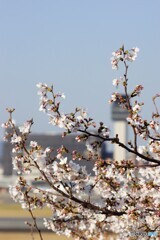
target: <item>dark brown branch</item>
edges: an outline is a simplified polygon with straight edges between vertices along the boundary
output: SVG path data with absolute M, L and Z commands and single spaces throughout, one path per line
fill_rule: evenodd
M 149 162 L 158 163 L 156 164 L 160 165 L 160 160 L 148 157 L 144 155 L 139 153 L 139 152 L 132 149 L 131 149 L 121 142 L 119 142 L 119 139 L 115 138 L 111 138 L 106 141 L 112 141 L 112 142 L 117 144 L 121 147 L 127 150 L 127 151 L 132 153 Z
M 81 132 L 90 136 L 91 137 L 93 137 L 97 138 L 97 137 L 103 140 L 104 141 L 105 141 L 109 138 L 106 138 L 97 134 L 92 133 L 85 130 L 78 129 L 78 132 Z
M 102 139 L 104 141 L 109 141 L 120 146 L 121 147 L 127 150 L 127 151 L 132 153 L 149 162 L 158 163 L 156 164 L 160 165 L 160 160 L 148 157 L 144 155 L 139 153 L 139 152 L 132 149 L 126 146 L 126 145 L 119 141 L 119 138 L 115 137 L 116 138 L 108 138 L 110 137 L 105 138 L 97 134 L 93 134 L 87 131 L 81 130 L 79 129 L 78 131 L 86 134 L 90 136 L 92 136 Z
M 145 164 L 133 165 L 129 166 L 124 164 L 125 165 L 119 165 L 115 164 L 116 167 L 129 168 L 138 168 L 143 167 L 141 168 L 150 167 L 152 168 L 153 167 L 157 167 L 160 165 L 158 164 Z
M 149 138 L 155 141 L 160 141 L 160 138 L 156 138 L 149 135 L 148 136 Z
M 124 86 L 125 94 L 128 107 L 128 112 L 130 112 L 132 116 L 132 108 L 130 101 L 130 98 L 128 94 L 127 88 L 127 84 L 128 78 L 127 79 L 128 70 L 128 66 L 126 62 L 127 61 L 124 61 L 125 69 L 126 69 L 125 72 L 124 76 L 126 83 Z M 134 148 L 136 152 L 137 150 L 137 135 L 136 131 L 135 126 L 132 126 L 133 131 L 134 135 Z
M 109 216 L 120 216 L 126 213 L 124 212 L 117 212 L 111 211 L 107 209 L 103 208 L 101 208 L 92 204 L 89 202 L 83 201 L 77 198 L 72 195 L 71 196 L 67 194 L 58 188 L 50 182 L 43 171 L 41 170 L 40 169 L 37 163 L 35 162 L 37 168 L 41 173 L 47 182 L 53 189 L 59 193 L 64 197 L 73 201 L 80 204 L 81 205 L 85 208 L 93 210 L 98 211 Z
M 45 174 L 40 168 L 36 161 L 34 161 L 29 154 L 28 150 L 26 148 L 24 144 L 23 147 L 28 156 L 32 159 L 32 162 L 33 160 L 36 167 L 42 175 L 51 188 L 52 188 L 57 192 L 61 194 L 62 196 L 75 202 L 80 204 L 81 205 L 85 208 L 93 210 L 98 211 L 109 216 L 120 216 L 124 214 L 126 213 L 124 212 L 119 212 L 111 211 L 105 208 L 101 208 L 90 203 L 91 202 L 83 201 L 77 198 L 72 195 L 69 195 L 58 188 L 51 182 L 50 182 Z

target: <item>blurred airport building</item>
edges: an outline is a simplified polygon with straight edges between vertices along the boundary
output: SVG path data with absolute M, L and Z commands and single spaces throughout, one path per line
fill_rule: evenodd
M 75 150 L 84 156 L 87 154 L 86 149 L 85 142 L 77 142 L 75 139 L 77 135 L 71 134 L 67 136 L 62 138 L 61 134 L 30 134 L 28 141 L 28 145 L 30 141 L 36 141 L 40 145 L 45 148 L 50 147 L 54 149 L 55 155 L 57 154 L 57 149 L 64 145 L 70 152 L 66 155 L 70 161 L 72 158 L 72 151 Z M 0 188 L 4 188 L 13 183 L 16 178 L 16 174 L 13 169 L 12 162 L 12 149 L 13 145 L 8 142 L 3 142 L 1 147 L 0 166 Z M 128 136 L 127 130 L 127 126 L 126 117 L 128 116 L 128 112 L 119 107 L 118 102 L 113 102 L 111 110 L 111 114 L 113 122 L 114 132 L 114 138 L 118 134 L 120 141 L 126 144 Z M 112 152 L 108 152 L 107 144 L 105 141 L 102 145 L 101 156 L 104 160 L 108 158 L 113 159 L 120 160 L 128 158 L 126 151 L 115 144 Z M 77 160 L 80 165 L 85 165 L 88 172 L 93 174 L 92 170 L 94 161 L 81 161 Z
M 117 135 L 120 140 L 120 142 L 124 143 L 126 145 L 128 141 L 128 125 L 126 119 L 128 115 L 128 111 L 126 109 L 122 109 L 122 106 L 121 108 L 116 100 L 115 102 L 113 102 L 111 110 L 111 116 L 113 121 L 114 137 Z M 123 159 L 127 159 L 128 158 L 127 151 L 124 149 L 120 147 L 116 144 L 114 144 L 113 157 L 113 159 L 115 159 L 118 161 Z M 123 97 L 124 98 L 125 98 L 124 94 Z
M 44 148 L 49 147 L 50 147 L 55 150 L 53 152 L 56 157 L 57 153 L 57 149 L 61 147 L 62 145 L 67 149 L 69 150 L 68 154 L 65 155 L 68 157 L 68 161 L 72 159 L 72 151 L 74 150 L 82 155 L 87 157 L 87 152 L 86 147 L 84 142 L 77 142 L 75 138 L 78 135 L 72 134 L 65 137 L 64 136 L 63 138 L 61 134 L 54 135 L 48 134 L 30 134 L 29 138 L 28 139 L 28 145 L 30 141 L 35 141 Z M 13 145 L 11 143 L 7 142 L 3 142 L 2 145 L 2 152 L 0 161 L 1 165 L 0 174 L 0 187 L 4 187 L 13 182 L 16 177 L 16 173 L 13 169 L 12 162 L 12 149 Z M 83 160 L 84 161 L 75 160 L 81 165 L 85 165 L 88 172 L 92 174 L 92 170 L 94 162 L 95 161 L 91 161 Z M 112 158 L 112 153 L 108 152 L 105 144 L 103 144 L 102 151 L 102 157 L 105 158 Z

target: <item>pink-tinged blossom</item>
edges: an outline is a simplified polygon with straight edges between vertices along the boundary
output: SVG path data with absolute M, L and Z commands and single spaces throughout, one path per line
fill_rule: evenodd
M 42 104 L 39 108 L 39 111 L 41 111 L 45 113 L 46 111 L 46 107 L 43 105 Z
M 86 144 L 87 154 L 81 155 L 75 148 L 71 151 L 74 162 L 66 157 L 69 151 L 66 147 L 62 145 L 55 152 L 49 147 L 45 148 L 34 141 L 30 141 L 30 147 L 28 147 L 28 138 L 32 121 L 25 123 L 17 132 L 11 118 L 11 109 L 9 112 L 10 116 L 9 121 L 1 125 L 5 128 L 11 127 L 10 133 L 6 133 L 6 139 L 8 139 L 14 144 L 12 152 L 13 154 L 13 167 L 20 176 L 14 186 L 10 187 L 10 193 L 13 199 L 21 204 L 22 208 L 30 209 L 47 207 L 51 210 L 51 215 L 49 219 L 44 219 L 44 226 L 58 234 L 62 234 L 77 240 L 83 239 L 104 240 L 106 234 L 110 231 L 118 234 L 118 240 L 128 240 L 131 238 L 130 233 L 139 230 L 146 233 L 146 229 L 158 229 L 160 213 L 159 209 L 160 203 L 160 165 L 159 167 L 160 153 L 159 115 L 158 108 L 150 121 L 144 120 L 140 114 L 142 104 L 136 100 L 133 104 L 131 98 L 137 98 L 143 88 L 141 85 L 137 85 L 130 95 L 126 95 L 126 99 L 120 93 L 113 93 L 110 102 L 117 101 L 121 107 L 128 110 L 128 114 L 127 121 L 134 133 L 134 138 L 124 147 L 135 154 L 136 158 L 136 162 L 131 159 L 116 160 L 105 159 L 101 159 L 100 152 L 102 144 L 106 139 L 107 143 L 118 144 L 121 148 L 121 138 L 113 137 L 109 138 L 109 130 L 101 121 L 97 130 L 96 125 L 94 121 L 88 117 L 85 110 L 77 108 L 70 114 L 61 113 L 60 102 L 56 99 L 64 95 L 54 93 L 53 86 L 49 87 L 45 84 L 39 83 L 38 85 L 40 97 L 40 106 L 47 114 L 50 119 L 50 123 L 64 129 L 64 136 L 73 132 L 77 132 L 76 139 L 78 142 L 82 141 Z M 112 67 L 117 70 L 120 60 L 128 70 L 128 61 L 134 61 L 139 51 L 137 47 L 126 51 L 123 47 L 112 53 Z M 35 176 L 30 175 L 32 181 L 42 181 L 48 185 L 45 189 L 31 184 L 27 174 L 34 172 Z M 114 81 L 115 86 L 118 79 L 125 91 L 129 90 L 128 87 L 128 77 L 124 73 L 124 78 L 119 78 Z M 87 171 L 83 159 L 92 162 L 94 175 L 92 177 Z M 142 146 L 138 144 L 139 138 L 143 138 L 144 142 Z M 141 236 L 136 236 L 136 240 L 146 240 Z M 82 165 L 77 163 L 77 159 L 82 162 Z M 157 166 L 153 165 L 157 162 Z
M 58 93 L 54 96 L 56 97 L 60 97 L 64 99 L 66 98 L 65 94 L 63 93 Z
M 117 59 L 122 58 L 122 53 L 123 55 L 122 50 L 118 49 L 120 50 L 115 51 L 117 52 L 112 52 L 112 55 L 117 58 Z
M 30 144 L 30 146 L 34 148 L 38 146 L 38 143 L 35 141 L 31 141 Z
M 17 143 L 21 143 L 22 141 L 22 137 L 21 136 L 17 136 L 15 133 L 11 139 L 11 142 L 12 144 Z
M 44 155 L 46 155 L 52 152 L 52 149 L 49 147 L 47 147 L 44 151 Z
M 81 137 L 80 136 L 76 136 L 75 140 L 78 142 L 81 142 Z
M 64 93 L 62 93 L 61 96 L 64 100 L 66 97 Z
M 118 87 L 119 83 L 119 80 L 117 79 L 113 79 L 112 83 L 114 84 L 112 85 Z
M 138 47 L 136 47 L 132 49 L 134 52 L 138 53 L 140 50 Z
M 101 133 L 103 137 L 109 137 L 109 135 L 110 133 L 108 128 L 105 128 L 101 130 Z
M 86 144 L 87 150 L 92 152 L 93 151 L 93 147 L 88 141 Z
M 134 125 L 134 121 L 131 117 L 127 117 L 126 119 L 128 123 L 129 124 Z
M 146 219 L 147 225 L 148 223 L 151 227 L 153 223 L 153 217 L 151 216 L 146 216 Z
M 143 154 L 147 152 L 147 147 L 145 146 L 139 146 L 138 148 L 138 152 L 141 154 Z
M 67 157 L 63 158 L 65 157 L 61 157 L 60 159 L 60 163 L 58 164 L 62 165 L 65 165 L 67 162 Z
M 1 124 L 1 127 L 6 129 L 12 127 L 11 122 L 9 121 L 6 122 Z
M 39 89 L 40 87 L 40 92 L 44 94 L 45 93 L 47 92 L 48 88 L 47 84 L 43 83 L 39 83 L 36 85 Z
M 157 131 L 159 130 L 159 123 L 154 121 L 153 119 L 151 122 L 150 120 L 149 127 L 150 131 L 151 129 Z
M 35 85 L 39 88 L 42 88 L 43 84 L 41 83 L 39 83 Z
M 109 103 L 115 102 L 117 99 L 117 93 L 116 92 L 111 95 L 111 100 L 110 98 Z
M 139 112 L 141 110 L 141 106 L 139 104 L 135 104 L 132 109 L 134 112 Z
M 111 61 L 112 69 L 117 70 L 119 66 L 118 66 L 120 61 L 123 61 L 121 62 L 126 61 L 124 62 L 128 61 L 130 62 L 135 61 L 135 60 L 137 56 L 138 51 L 139 53 L 139 48 L 136 47 L 126 51 L 125 52 L 124 47 L 121 48 L 117 50 L 118 51 L 112 53 Z
M 125 60 L 130 61 L 132 62 L 133 60 L 134 62 L 137 57 L 137 53 L 139 52 L 139 48 L 135 47 L 137 48 L 133 48 L 129 50 L 125 56 Z
M 116 95 L 117 94 L 113 94 L 112 93 L 111 98 L 112 101 L 116 101 L 117 100 Z
M 61 128 L 65 128 L 65 123 L 66 117 L 63 113 L 61 116 L 54 116 L 50 115 L 50 119 L 49 123 L 53 125 L 56 125 Z
M 17 184 L 17 186 L 9 186 L 9 192 L 14 201 L 16 201 L 16 202 L 23 199 L 23 195 L 21 191 L 20 192 L 20 188 Z
M 29 133 L 31 126 L 32 122 L 30 121 L 25 122 L 21 127 L 20 125 L 19 130 L 22 134 L 26 134 Z
M 83 121 L 86 117 L 87 119 L 87 111 L 84 109 L 80 109 L 79 113 L 80 111 L 80 115 L 79 115 L 76 117 L 78 121 L 82 121 L 81 120 Z
M 112 68 L 113 70 L 117 70 L 118 68 L 118 60 L 117 60 L 113 58 L 111 58 L 111 62 Z

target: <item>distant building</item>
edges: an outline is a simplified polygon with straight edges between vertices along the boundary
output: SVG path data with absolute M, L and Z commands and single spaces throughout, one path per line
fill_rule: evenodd
M 63 138 L 62 138 L 61 134 L 52 135 L 50 134 L 30 134 L 29 138 L 28 139 L 28 145 L 30 141 L 35 141 L 44 148 L 49 147 L 53 148 L 55 151 L 55 155 L 58 154 L 56 150 L 62 146 L 63 144 L 69 151 L 69 152 L 67 156 L 70 161 L 72 158 L 71 154 L 73 150 L 75 150 L 84 156 L 86 156 L 86 149 L 85 142 L 78 142 L 75 140 L 76 134 L 71 134 Z M 127 125 L 126 118 L 128 115 L 128 111 L 124 110 L 120 107 L 119 106 L 117 102 L 112 103 L 112 118 L 114 126 L 114 137 L 117 133 L 121 142 L 122 142 L 127 145 Z M 0 161 L 3 171 L 3 175 L 6 176 L 12 176 L 13 172 L 12 159 L 12 149 L 13 145 L 11 143 L 7 142 L 3 142 L 2 147 L 1 161 Z M 108 158 L 117 160 L 121 160 L 126 159 L 126 151 L 122 148 L 115 144 L 113 152 L 109 152 L 107 148 L 107 141 L 102 144 L 101 152 L 101 156 L 104 160 Z M 94 160 L 88 161 L 84 161 L 75 160 L 81 165 L 85 165 L 89 173 L 93 173 L 92 170 L 94 162 Z
M 126 109 L 122 109 L 122 108 L 116 100 L 112 105 L 112 117 L 114 128 L 114 138 L 118 133 L 118 137 L 120 141 L 120 142 L 125 143 L 123 144 L 127 145 L 128 138 L 128 134 L 127 129 L 128 131 L 127 123 L 126 119 L 128 115 L 128 111 Z M 120 147 L 116 144 L 114 144 L 113 157 L 113 159 L 118 161 L 119 160 L 123 160 L 127 158 L 127 151 L 121 147 Z M 126 97 L 124 96 L 123 96 L 124 98 Z
M 57 151 L 55 151 L 63 145 L 69 150 L 69 154 L 66 154 L 69 160 L 73 159 L 71 155 L 73 150 L 77 150 L 76 151 L 84 156 L 86 156 L 86 149 L 85 142 L 77 142 L 74 138 L 78 135 L 72 134 L 67 136 L 63 138 L 62 138 L 61 134 L 52 135 L 50 134 L 30 134 L 29 138 L 28 139 L 28 146 L 30 141 L 34 141 L 38 142 L 38 144 L 45 148 L 50 147 L 54 149 L 54 154 L 56 157 Z M 13 174 L 12 157 L 12 149 L 13 145 L 12 144 L 8 142 L 4 142 L 2 148 L 2 157 L 1 161 L 3 169 L 3 175 L 6 176 L 10 176 Z M 90 172 L 91 174 L 92 170 L 94 161 L 88 161 L 82 160 L 84 161 L 75 160 L 81 165 L 85 165 L 89 173 Z
M 13 170 L 12 163 L 12 155 L 11 157 L 12 151 L 12 145 L 8 142 L 4 142 L 2 146 L 1 164 L 2 164 L 3 171 L 3 175 L 7 176 L 11 176 L 12 174 L 12 168 Z

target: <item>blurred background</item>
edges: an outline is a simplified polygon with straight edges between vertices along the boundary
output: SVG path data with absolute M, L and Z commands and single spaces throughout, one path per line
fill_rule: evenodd
M 94 0 L 83 0 L 79 1 L 71 0 L 33 0 L 13 0 L 0 0 L 0 122 L 1 124 L 7 120 L 8 116 L 5 110 L 8 106 L 16 109 L 14 116 L 17 125 L 21 125 L 25 121 L 33 117 L 34 123 L 32 130 L 33 133 L 50 134 L 58 134 L 60 130 L 49 125 L 47 117 L 41 112 L 39 112 L 39 99 L 37 95 L 36 83 L 42 82 L 53 85 L 56 91 L 65 93 L 66 98 L 63 102 L 62 111 L 66 113 L 73 111 L 76 106 L 86 108 L 89 113 L 89 116 L 94 118 L 97 122 L 103 121 L 113 131 L 113 123 L 111 119 L 111 110 L 108 101 L 111 95 L 115 90 L 112 84 L 112 79 L 123 75 L 123 68 L 118 71 L 113 71 L 111 67 L 110 60 L 112 52 L 116 50 L 124 44 L 126 48 L 139 47 L 140 51 L 137 59 L 134 63 L 130 64 L 129 73 L 129 92 L 138 84 L 142 84 L 145 87 L 140 100 L 145 102 L 142 112 L 144 118 L 150 119 L 153 109 L 152 96 L 159 92 L 159 70 L 160 42 L 160 13 L 159 15 L 160 4 L 160 0 L 148 1 L 144 0 L 138 1 L 117 0 L 113 1 L 105 0 L 98 1 Z M 0 239 L 13 239 L 13 235 L 1 235 L 9 232 L 4 227 L 7 221 L 21 217 L 25 218 L 27 213 L 22 214 L 19 207 L 13 203 L 4 188 L 8 182 L 2 184 L 1 180 L 0 205 Z M 0 139 L 1 179 L 3 179 L 3 175 L 2 162 L 5 158 L 3 140 L 4 130 L 0 129 Z M 49 212 L 41 213 L 37 212 L 37 216 L 40 218 Z M 15 238 L 18 240 L 18 234 Z M 23 239 L 21 235 L 19 239 Z M 47 235 L 46 239 L 50 239 Z

